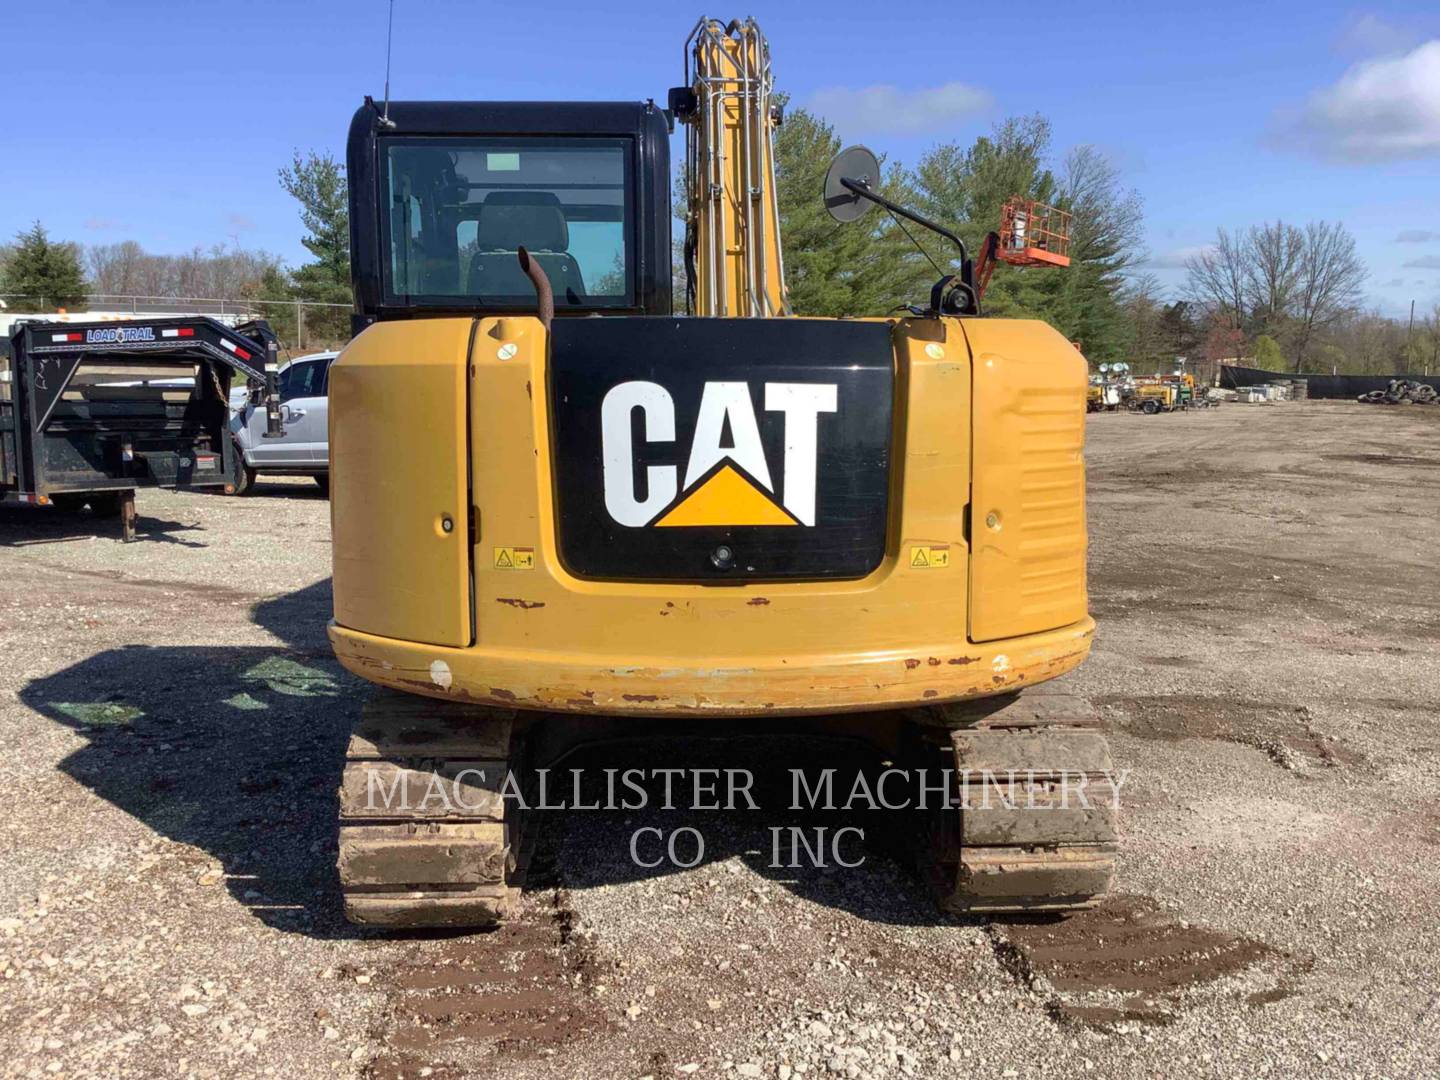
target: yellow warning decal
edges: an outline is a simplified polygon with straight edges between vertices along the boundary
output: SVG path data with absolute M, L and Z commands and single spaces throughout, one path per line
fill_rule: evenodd
M 494 565 L 495 569 L 512 570 L 532 570 L 534 566 L 534 547 L 495 547 L 493 551 L 494 555 Z
M 949 545 L 944 545 L 912 546 L 910 550 L 909 567 L 914 568 L 944 568 L 949 566 Z
M 727 464 L 656 522 L 656 527 L 672 527 L 726 525 L 759 525 L 796 526 L 796 520 Z

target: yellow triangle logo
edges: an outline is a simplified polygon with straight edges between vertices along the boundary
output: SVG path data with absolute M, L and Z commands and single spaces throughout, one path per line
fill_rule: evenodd
M 911 567 L 927 567 L 931 564 L 924 548 L 920 547 L 912 548 L 912 552 Z
M 797 522 L 733 468 L 727 464 L 656 522 L 656 527 L 715 526 L 795 526 Z

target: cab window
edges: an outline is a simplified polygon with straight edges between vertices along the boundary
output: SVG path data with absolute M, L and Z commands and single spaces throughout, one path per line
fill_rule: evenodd
M 395 303 L 533 308 L 535 290 L 518 264 L 517 251 L 523 245 L 549 277 L 557 308 L 627 307 L 635 304 L 631 140 L 578 137 L 471 138 L 467 139 L 390 139 L 383 172 L 389 210 L 385 264 L 386 292 Z

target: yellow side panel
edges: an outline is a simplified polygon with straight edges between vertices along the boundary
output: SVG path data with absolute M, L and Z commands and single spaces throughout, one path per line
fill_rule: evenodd
M 471 643 L 471 618 L 467 436 L 467 371 L 472 320 L 456 318 L 380 322 L 366 329 L 346 347 L 329 371 L 329 407 L 335 619 L 342 626 L 381 636 L 437 645 L 462 646 Z
M 1077 622 L 1087 614 L 1083 443 L 1086 407 L 1087 365 L 1080 353 L 1054 329 L 1042 322 L 986 319 L 963 322 L 972 355 L 973 387 L 970 639 L 979 642 L 1035 633 Z

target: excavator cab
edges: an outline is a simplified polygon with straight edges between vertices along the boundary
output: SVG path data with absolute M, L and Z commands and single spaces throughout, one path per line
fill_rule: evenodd
M 537 293 L 516 257 L 526 247 L 550 283 L 556 312 L 565 315 L 616 314 L 671 314 L 669 176 L 669 126 L 664 112 L 650 103 L 521 103 L 391 102 L 383 109 L 368 99 L 352 119 L 347 151 L 356 333 L 374 321 L 455 314 L 535 312 Z
M 942 280 L 931 307 L 900 318 L 824 319 L 790 315 L 779 242 L 768 49 L 754 22 L 701 20 L 687 43 L 686 245 L 694 316 L 671 314 L 668 119 L 652 104 L 365 103 L 351 125 L 349 152 L 357 334 L 330 370 L 334 617 L 329 634 L 340 663 L 381 688 L 352 737 L 341 793 L 340 874 L 350 918 L 376 926 L 478 925 L 504 918 L 524 872 L 524 805 L 504 783 L 587 738 L 691 725 L 757 732 L 794 722 L 845 726 L 909 766 L 944 771 L 957 796 L 919 831 L 918 860 L 948 910 L 1062 910 L 1089 905 L 1106 888 L 1115 860 L 1108 754 L 1092 713 L 1066 695 L 1033 692 L 1086 657 L 1095 625 L 1087 613 L 1083 456 L 1087 364 L 1064 337 L 1043 322 L 980 319 L 969 271 Z M 376 797 L 424 771 L 455 797 L 406 807 Z M 1004 773 L 995 814 L 964 811 L 969 773 Z M 1089 790 L 1083 806 L 1065 804 L 1066 776 Z

